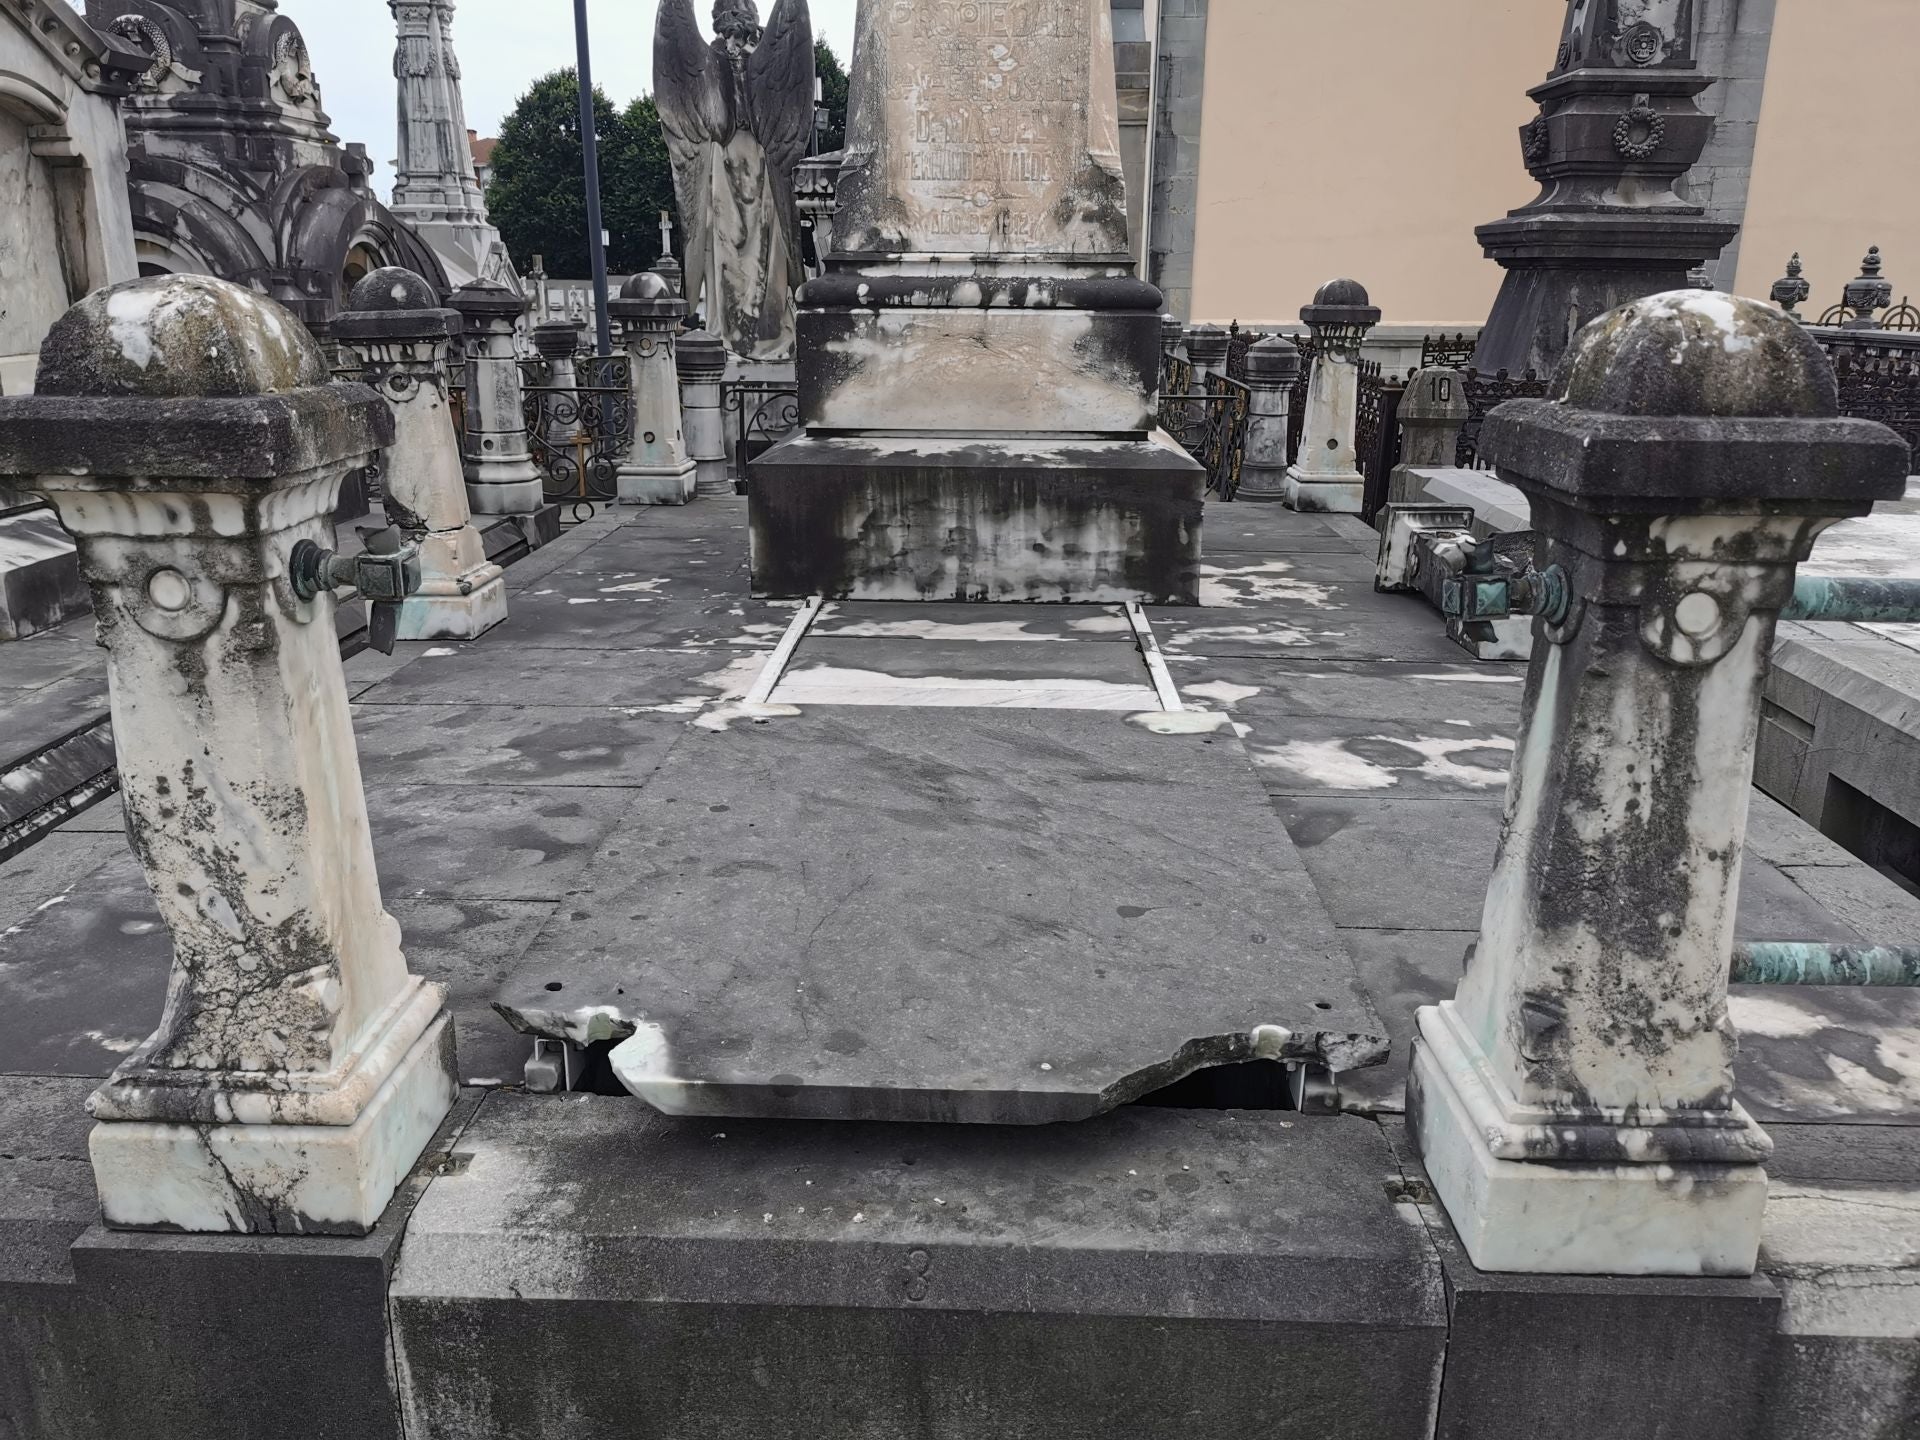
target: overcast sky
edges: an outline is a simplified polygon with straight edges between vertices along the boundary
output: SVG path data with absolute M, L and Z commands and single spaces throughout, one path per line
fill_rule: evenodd
M 363 141 L 378 165 L 377 189 L 390 194 L 395 140 L 394 24 L 386 0 L 281 0 L 280 10 L 297 21 L 308 41 L 325 107 L 342 142 Z M 575 63 L 572 5 L 568 0 L 459 0 L 453 36 L 464 75 L 463 92 L 469 124 L 484 136 L 493 135 L 519 96 L 538 78 Z M 651 89 L 651 43 L 657 0 L 588 0 L 595 82 L 619 106 Z M 855 0 L 811 0 L 815 36 L 826 39 L 846 65 L 851 46 Z M 693 0 L 702 28 L 710 26 L 712 0 Z M 770 14 L 772 0 L 760 0 L 762 21 Z

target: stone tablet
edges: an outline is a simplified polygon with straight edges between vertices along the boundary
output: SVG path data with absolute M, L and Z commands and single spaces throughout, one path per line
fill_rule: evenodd
M 992 254 L 1125 255 L 1128 248 L 1110 21 L 1106 0 L 886 0 L 862 7 L 852 91 L 856 107 L 838 196 L 845 251 Z

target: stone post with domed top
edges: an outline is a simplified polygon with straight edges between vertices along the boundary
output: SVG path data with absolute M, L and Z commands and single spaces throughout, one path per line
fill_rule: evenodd
M 1363 510 L 1365 481 L 1358 468 L 1356 445 L 1359 393 L 1358 363 L 1367 332 L 1381 320 L 1382 311 L 1371 304 L 1367 290 L 1355 280 L 1339 279 L 1324 284 L 1299 314 L 1312 333 L 1315 350 L 1297 455 L 1283 482 L 1285 504 L 1296 511 L 1358 513 Z
M 457 1095 L 445 990 L 410 973 L 378 883 L 334 620 L 331 514 L 343 479 L 396 438 L 390 408 L 362 384 L 332 384 L 316 344 L 292 313 L 242 287 L 191 274 L 134 281 L 89 295 L 56 323 L 41 349 L 36 395 L 0 400 L 0 487 L 46 496 L 77 543 L 109 661 L 113 730 L 128 836 L 174 944 L 173 967 L 159 1026 L 91 1097 L 91 1154 L 104 1222 L 119 1229 L 357 1235 L 369 1231 Z M 384 562 L 338 561 L 373 593 Z M 392 556 L 385 596 L 405 590 Z
M 1420 1011 L 1407 1112 L 1435 1188 L 1475 1263 L 1484 1270 L 1592 1274 L 1746 1275 L 1755 1269 L 1771 1142 L 1734 1099 L 1728 979 L 1762 689 L 1778 615 L 1793 595 L 1795 572 L 1824 528 L 1904 493 L 1909 447 L 1880 424 L 1839 417 L 1835 374 L 1819 347 L 1794 320 L 1761 303 L 1689 289 L 1633 301 L 1585 327 L 1560 365 L 1547 399 L 1508 401 L 1486 420 L 1479 452 L 1526 495 L 1537 530 L 1540 610 L 1502 832 L 1477 943 L 1455 998 Z
M 397 639 L 473 639 L 507 617 L 507 600 L 503 570 L 486 559 L 483 541 L 472 522 L 459 448 L 446 392 L 448 352 L 463 328 L 459 313 L 441 306 L 432 285 L 411 271 L 387 267 L 370 273 L 355 286 L 333 330 L 358 367 L 360 379 L 389 402 L 395 417 L 395 440 L 384 457 L 384 501 L 387 517 L 421 547 L 422 584 L 400 604 Z

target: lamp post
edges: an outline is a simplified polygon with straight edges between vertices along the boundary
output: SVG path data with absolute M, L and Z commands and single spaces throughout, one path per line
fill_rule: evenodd
M 590 251 L 595 295 L 596 355 L 607 356 L 612 353 L 607 266 L 602 218 L 595 114 L 586 5 L 586 0 L 574 0 L 583 159 Z

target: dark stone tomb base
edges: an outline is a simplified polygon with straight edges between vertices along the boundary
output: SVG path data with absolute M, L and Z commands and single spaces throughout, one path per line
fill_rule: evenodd
M 800 436 L 772 448 L 751 466 L 752 585 L 755 595 L 894 600 L 1197 604 L 1204 470 L 1168 437 L 1159 433 L 1144 439 L 982 439 L 966 437 Z

